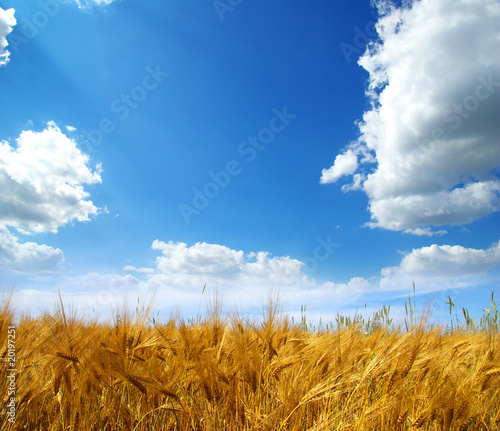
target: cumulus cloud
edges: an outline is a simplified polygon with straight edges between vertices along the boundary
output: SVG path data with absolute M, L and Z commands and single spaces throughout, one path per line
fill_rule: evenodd
M 89 221 L 90 217 L 97 214 L 100 210 L 89 200 L 90 194 L 84 190 L 84 186 L 101 182 L 99 165 L 94 171 L 88 166 L 89 160 L 76 146 L 75 142 L 67 137 L 54 123 L 49 123 L 42 132 L 23 131 L 14 145 L 5 141 L 0 142 L 0 267 L 16 271 L 28 273 L 54 271 L 60 268 L 64 260 L 62 250 L 31 242 L 21 243 L 18 238 L 9 231 L 7 227 L 14 228 L 22 235 L 45 232 L 57 232 L 58 228 L 72 221 Z
M 9 62 L 10 52 L 5 49 L 8 45 L 8 40 L 7 42 L 6 36 L 10 33 L 17 22 L 14 16 L 15 10 L 11 8 L 6 10 L 0 8 L 0 67 L 6 64 Z
M 128 265 L 124 270 L 133 270 L 143 273 L 149 274 L 149 283 L 156 285 L 166 285 L 184 289 L 193 289 L 198 290 L 206 284 L 213 286 L 232 288 L 250 288 L 266 284 L 267 287 L 276 287 L 291 286 L 307 283 L 307 278 L 303 272 L 304 263 L 289 257 L 271 257 L 268 252 L 246 253 L 217 244 L 197 243 L 190 247 L 181 242 L 164 242 L 155 240 L 152 245 L 152 249 L 160 251 L 161 255 L 156 260 L 156 265 L 154 269 L 143 268 L 137 269 Z
M 125 272 L 135 272 L 144 279 L 140 281 L 132 274 L 123 275 L 91 273 L 78 276 L 60 275 L 55 283 L 53 278 L 45 282 L 37 280 L 36 284 L 24 283 L 19 295 L 22 299 L 22 309 L 28 311 L 43 305 L 37 298 L 44 297 L 44 309 L 54 306 L 57 300 L 57 289 L 62 292 L 65 303 L 75 305 L 79 311 L 92 314 L 93 310 L 99 315 L 108 316 L 112 308 L 122 306 L 127 302 L 135 307 L 139 298 L 141 304 L 154 295 L 157 309 L 169 312 L 180 310 L 184 316 L 191 317 L 204 310 L 205 301 L 209 302 L 214 292 L 223 301 L 227 312 L 235 306 L 244 313 L 260 313 L 270 293 L 279 294 L 282 301 L 296 310 L 303 304 L 311 306 L 324 304 L 328 299 L 336 296 L 340 305 L 343 292 L 350 291 L 350 299 L 355 288 L 359 289 L 359 283 L 354 282 L 349 285 L 335 284 L 320 286 L 306 277 L 303 271 L 304 263 L 289 257 L 273 257 L 268 252 L 247 253 L 216 244 L 199 243 L 189 246 L 181 242 L 164 242 L 156 240 L 151 247 L 160 254 L 151 268 L 128 265 L 123 268 Z
M 335 182 L 344 174 L 363 175 L 354 179 L 360 187 L 343 187 L 344 192 L 361 187 L 369 196 L 371 217 L 369 226 L 417 233 L 428 227 L 470 223 L 500 210 L 500 124 L 497 119 L 500 108 L 500 3 L 495 0 L 421 0 L 399 9 L 386 0 L 377 2 L 382 15 L 376 26 L 380 40 L 370 44 L 358 63 L 370 73 L 367 91 L 371 106 L 359 123 L 360 137 L 337 157 L 333 166 L 323 171 L 322 182 Z M 358 162 L 353 158 L 353 148 L 373 154 L 376 165 L 370 165 L 367 158 Z
M 278 295 L 281 302 L 287 309 L 297 311 L 305 304 L 313 314 L 322 312 L 331 313 L 333 308 L 338 311 L 346 307 L 358 307 L 366 294 L 376 295 L 379 287 L 380 278 L 369 280 L 362 277 L 353 277 L 348 282 L 318 281 L 305 275 L 306 266 L 304 262 L 287 256 L 272 256 L 266 251 L 247 253 L 216 244 L 199 243 L 189 246 L 181 242 L 164 242 L 156 240 L 151 247 L 161 252 L 153 268 L 136 268 L 131 265 L 124 267 L 124 271 L 133 271 L 147 275 L 144 284 L 149 291 L 157 289 L 158 304 L 178 307 L 187 314 L 198 312 L 203 296 L 204 285 L 211 292 L 216 292 L 222 297 L 225 305 L 236 306 L 243 313 L 259 313 L 269 294 Z
M 153 268 L 139 268 L 129 265 L 124 270 L 146 274 L 148 287 L 169 288 L 188 294 L 199 293 L 205 284 L 211 288 L 221 288 L 232 297 L 253 297 L 257 292 L 260 300 L 266 291 L 275 289 L 283 294 L 283 297 L 295 302 L 300 298 L 306 302 L 320 298 L 324 301 L 334 298 L 336 302 L 348 303 L 368 292 L 374 293 L 380 288 L 384 289 L 388 287 L 405 290 L 416 280 L 423 283 L 463 279 L 482 275 L 500 266 L 500 242 L 485 250 L 446 245 L 434 245 L 413 250 L 404 254 L 399 266 L 382 268 L 381 275 L 370 280 L 360 277 L 353 277 L 347 284 L 330 281 L 319 283 L 305 275 L 305 263 L 289 257 L 272 257 L 268 252 L 247 253 L 216 244 L 197 243 L 190 247 L 181 242 L 163 242 L 157 240 L 153 242 L 152 248 L 161 252 Z
M 333 183 L 343 176 L 347 175 L 351 175 L 355 172 L 358 167 L 358 161 L 357 157 L 352 150 L 347 150 L 346 152 L 337 156 L 335 160 L 333 165 L 328 169 L 323 169 L 322 174 L 320 181 L 321 184 Z
M 50 123 L 42 132 L 23 131 L 13 147 L 9 142 L 0 142 L 0 198 L 2 202 L 0 209 L 0 223 L 29 232 L 57 232 L 58 228 L 72 221 L 87 221 L 100 210 L 89 200 L 89 193 L 84 190 L 84 186 L 101 182 L 99 165 L 94 171 L 88 166 L 89 158 L 78 150 L 75 142 L 67 137 L 54 123 Z
M 464 282 L 469 278 L 483 276 L 490 271 L 497 269 L 500 265 L 500 241 L 487 249 L 480 249 L 466 248 L 461 246 L 439 245 L 434 244 L 430 246 L 412 250 L 411 252 L 404 255 L 399 266 L 384 268 L 381 273 L 382 277 L 380 285 L 383 288 L 401 288 L 401 280 L 411 281 L 419 281 L 420 283 L 458 281 Z
M 259 313 L 269 294 L 278 295 L 283 304 L 290 310 L 299 310 L 301 305 L 307 304 L 308 308 L 312 310 L 324 309 L 326 304 L 333 304 L 338 308 L 351 304 L 360 298 L 363 293 L 371 287 L 370 282 L 357 276 L 346 283 L 336 283 L 332 282 L 320 283 L 304 274 L 305 262 L 286 256 L 273 256 L 264 251 L 247 253 L 216 244 L 198 243 L 191 246 L 181 242 L 164 242 L 156 240 L 151 247 L 162 253 L 155 261 L 154 268 L 136 268 L 130 265 L 124 267 L 124 271 L 135 271 L 146 275 L 145 285 L 151 290 L 157 289 L 156 295 L 159 304 L 175 305 L 188 314 L 196 313 L 202 300 L 202 290 L 206 287 L 211 292 L 217 292 L 222 298 L 225 304 L 231 307 L 236 305 L 242 313 Z
M 7 268 L 11 270 L 27 273 L 50 272 L 60 269 L 64 260 L 62 251 L 46 245 L 39 245 L 33 242 L 19 243 L 18 239 L 13 235 L 9 231 L 4 225 L 0 225 L 0 268 Z

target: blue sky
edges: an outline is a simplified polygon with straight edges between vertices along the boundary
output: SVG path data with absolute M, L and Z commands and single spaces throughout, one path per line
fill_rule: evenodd
M 337 311 L 348 313 L 367 304 L 367 310 L 391 303 L 397 313 L 415 281 L 420 306 L 433 300 L 437 319 L 445 319 L 448 294 L 478 315 L 499 283 L 500 139 L 500 4 L 494 0 L 424 0 L 402 3 L 358 1 L 343 2 L 237 1 L 200 2 L 119 0 L 111 1 L 41 0 L 24 2 L 0 1 L 0 206 L 0 288 L 7 293 L 15 283 L 18 309 L 34 312 L 53 306 L 59 289 L 65 299 L 84 312 L 105 314 L 126 296 L 135 300 L 156 290 L 157 308 L 165 314 L 178 307 L 188 316 L 198 311 L 203 285 L 222 294 L 225 304 L 250 313 L 260 309 L 269 292 L 279 292 L 285 311 L 295 314 L 306 304 L 311 318 L 331 319 Z

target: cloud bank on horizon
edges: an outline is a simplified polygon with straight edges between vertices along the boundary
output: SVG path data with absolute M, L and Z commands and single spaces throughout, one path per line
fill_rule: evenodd
M 446 279 L 450 280 L 481 276 L 500 265 L 500 240 L 485 251 L 460 246 L 434 245 L 413 250 L 409 253 L 405 253 L 399 266 L 382 269 L 378 280 L 369 281 L 360 277 L 354 277 L 346 284 L 327 282 L 320 285 L 307 276 L 304 262 L 288 257 L 272 257 L 266 252 L 246 253 L 215 244 L 197 243 L 189 248 L 186 243 L 172 242 L 167 243 L 155 240 L 150 248 L 160 251 L 161 255 L 156 260 L 154 268 L 136 268 L 128 265 L 123 270 L 147 274 L 148 282 L 151 286 L 160 286 L 169 285 L 178 289 L 195 290 L 207 283 L 230 289 L 251 291 L 256 286 L 267 284 L 266 288 L 283 287 L 287 289 L 328 287 L 331 289 L 346 288 L 353 285 L 367 290 L 379 285 L 385 288 L 394 288 L 405 278 L 423 281 Z
M 328 303 L 341 307 L 346 307 L 366 297 L 392 294 L 397 296 L 409 279 L 416 283 L 420 293 L 427 293 L 458 286 L 466 286 L 470 279 L 483 276 L 500 265 L 500 241 L 485 250 L 446 245 L 423 247 L 404 254 L 398 266 L 383 268 L 378 276 L 368 279 L 355 276 L 345 283 L 327 282 L 318 283 L 305 272 L 305 263 L 289 257 L 273 257 L 264 252 L 248 253 L 216 244 L 198 243 L 191 246 L 181 242 L 164 242 L 155 240 L 150 248 L 160 252 L 153 267 L 139 268 L 129 265 L 123 268 L 126 273 L 137 273 L 137 277 L 130 274 L 123 275 L 91 273 L 79 276 L 63 277 L 59 286 L 66 298 L 79 306 L 80 311 L 92 309 L 104 313 L 112 306 L 122 303 L 130 296 L 145 298 L 147 294 L 156 291 L 156 299 L 163 304 L 170 304 L 181 307 L 185 312 L 196 312 L 203 286 L 208 286 L 210 291 L 219 293 L 224 301 L 231 305 L 240 304 L 242 312 L 259 310 L 269 294 L 278 291 L 281 300 L 296 307 L 306 304 L 312 309 L 324 307 Z M 49 308 L 57 299 L 57 294 L 35 289 L 22 293 L 25 308 L 33 307 L 33 298 L 38 298 L 35 303 Z
M 394 7 L 387 1 L 376 2 L 381 16 L 376 26 L 380 41 L 370 43 L 358 63 L 370 74 L 366 93 L 371 105 L 358 125 L 361 136 L 336 157 L 333 166 L 323 170 L 320 182 L 324 184 L 337 182 L 342 176 L 353 176 L 352 184 L 343 186 L 343 191 L 360 189 L 368 195 L 371 218 L 368 226 L 423 235 L 433 235 L 432 227 L 468 224 L 500 210 L 500 124 L 497 117 L 500 107 L 500 2 L 492 0 L 420 0 L 401 8 Z

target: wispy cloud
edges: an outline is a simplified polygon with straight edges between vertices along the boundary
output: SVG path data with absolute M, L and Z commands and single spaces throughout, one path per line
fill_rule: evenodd
M 335 182 L 344 174 L 356 174 L 353 187 L 344 187 L 344 191 L 359 188 L 360 174 L 366 175 L 361 186 L 370 199 L 371 227 L 422 233 L 421 228 L 469 223 L 500 210 L 500 182 L 498 178 L 500 163 L 500 124 L 497 117 L 500 110 L 500 4 L 494 0 L 420 0 L 412 3 L 411 7 L 396 8 L 388 1 L 376 2 L 383 13 L 376 26 L 381 41 L 371 44 L 358 63 L 370 73 L 367 95 L 372 105 L 359 124 L 360 137 L 338 156 L 331 168 L 323 171 L 322 182 Z M 369 151 L 374 155 L 375 167 L 367 159 L 355 161 L 352 154 L 363 154 Z
M 115 1 L 119 1 L 117 0 L 71 0 L 73 1 L 77 4 L 79 8 L 85 8 L 94 5 L 102 6 L 110 4 Z

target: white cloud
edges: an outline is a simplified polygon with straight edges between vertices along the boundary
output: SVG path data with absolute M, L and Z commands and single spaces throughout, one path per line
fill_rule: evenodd
M 429 227 L 425 228 L 423 228 L 409 229 L 406 230 L 402 233 L 408 234 L 412 234 L 418 236 L 426 236 L 430 237 L 435 236 L 440 236 L 445 234 L 448 233 L 446 230 L 434 231 Z
M 91 273 L 79 276 L 70 276 L 61 275 L 57 283 L 37 283 L 36 287 L 25 286 L 20 293 L 24 310 L 43 305 L 35 300 L 40 292 L 45 292 L 44 308 L 52 306 L 57 300 L 56 290 L 60 289 L 67 304 L 75 304 L 78 311 L 87 312 L 94 310 L 100 316 L 109 316 L 111 308 L 122 306 L 127 298 L 129 305 L 136 306 L 138 297 L 142 303 L 155 292 L 156 308 L 165 311 L 174 311 L 179 308 L 184 316 L 191 317 L 205 310 L 205 302 L 211 300 L 213 292 L 219 295 L 218 299 L 223 301 L 227 311 L 236 305 L 242 313 L 259 313 L 271 293 L 279 294 L 284 303 L 297 309 L 306 303 L 312 306 L 324 304 L 326 299 L 337 296 L 340 304 L 343 292 L 356 284 L 350 286 L 338 284 L 334 285 L 317 286 L 314 281 L 307 278 L 303 271 L 304 263 L 289 257 L 271 257 L 268 252 L 246 253 L 215 244 L 197 243 L 189 247 L 184 243 L 164 242 L 156 240 L 151 247 L 161 253 L 156 260 L 154 268 L 138 268 L 132 265 L 127 265 L 122 269 L 145 275 L 145 281 L 140 281 L 130 274 L 124 275 Z M 205 294 L 201 293 L 206 284 Z M 349 298 L 353 298 L 351 290 Z
M 10 52 L 4 49 L 8 46 L 8 42 L 6 36 L 10 33 L 17 22 L 14 16 L 15 10 L 11 8 L 6 10 L 0 8 L 0 67 L 6 64 L 9 62 Z
M 183 243 L 154 241 L 153 248 L 161 252 L 153 268 L 137 268 L 129 264 L 124 270 L 145 274 L 145 281 L 140 281 L 130 274 L 124 275 L 91 273 L 79 276 L 60 275 L 55 284 L 53 278 L 42 280 L 38 277 L 35 284 L 27 284 L 19 293 L 22 299 L 23 310 L 29 311 L 42 306 L 46 308 L 53 306 L 57 300 L 57 290 L 61 291 L 66 304 L 74 304 L 79 312 L 95 313 L 100 317 L 109 317 L 111 310 L 126 303 L 134 311 L 138 300 L 142 305 L 155 293 L 155 309 L 168 313 L 180 310 L 182 315 L 188 318 L 204 312 L 206 302 L 210 302 L 213 292 L 219 294 L 218 299 L 223 301 L 225 311 L 231 311 L 235 305 L 243 315 L 259 316 L 269 294 L 278 295 L 284 311 L 297 313 L 301 306 L 306 305 L 308 315 L 326 318 L 335 318 L 335 313 L 358 308 L 362 309 L 365 302 L 376 308 L 382 303 L 395 305 L 410 292 L 413 280 L 417 287 L 417 294 L 441 292 L 441 299 L 446 290 L 474 286 L 479 287 L 491 284 L 495 277 L 484 277 L 500 267 L 500 241 L 487 249 L 464 248 L 460 246 L 438 245 L 416 249 L 404 254 L 399 265 L 384 268 L 379 276 L 371 278 L 355 277 L 345 283 L 329 281 L 320 283 L 306 277 L 303 271 L 305 263 L 288 257 L 270 257 L 267 252 L 247 253 L 216 244 L 198 243 L 190 247 Z M 206 292 L 201 293 L 206 283 Z
M 493 211 L 500 211 L 500 201 L 499 197 L 500 187 L 500 181 L 484 181 L 467 184 L 464 188 L 456 188 L 450 191 L 438 191 L 429 195 L 413 195 L 390 196 L 379 199 L 370 200 L 370 210 L 375 221 L 367 224 L 372 227 L 382 227 L 392 230 L 410 229 L 417 224 L 434 226 L 467 224 L 488 215 Z
M 334 307 L 358 306 L 366 295 L 382 300 L 386 291 L 408 291 L 415 280 L 420 292 L 447 289 L 450 283 L 456 285 L 466 283 L 473 277 L 484 276 L 487 272 L 500 267 L 500 242 L 485 250 L 446 245 L 425 247 L 404 254 L 399 265 L 382 269 L 381 274 L 369 280 L 362 277 L 353 277 L 347 284 L 330 281 L 319 283 L 304 274 L 304 262 L 288 257 L 270 257 L 268 252 L 246 253 L 215 244 L 197 243 L 189 248 L 185 243 L 163 242 L 156 240 L 151 248 L 161 251 L 154 268 L 136 268 L 129 265 L 123 269 L 147 274 L 146 286 L 150 289 L 158 288 L 158 294 L 167 302 L 175 302 L 187 307 L 200 296 L 205 283 L 208 289 L 220 290 L 231 305 L 237 303 L 259 307 L 270 291 L 279 292 L 281 298 L 288 307 L 296 308 L 303 304 L 320 309 L 331 303 Z
M 371 44 L 359 62 L 370 74 L 367 94 L 373 107 L 364 114 L 359 126 L 361 134 L 355 146 L 374 153 L 376 166 L 361 183 L 370 200 L 371 227 L 419 232 L 419 228 L 470 223 L 500 210 L 500 181 L 498 177 L 500 165 L 500 124 L 497 117 L 500 110 L 500 3 L 495 0 L 422 0 L 414 2 L 411 8 L 391 8 L 388 1 L 377 2 L 387 13 L 376 23 L 381 42 Z M 334 182 L 344 174 L 355 174 L 352 144 L 336 158 L 334 166 L 322 172 L 322 182 Z M 356 182 L 343 190 L 357 189 Z
M 351 175 L 355 172 L 358 167 L 358 162 L 357 157 L 352 150 L 348 150 L 343 154 L 338 155 L 335 160 L 333 166 L 328 169 L 322 169 L 322 175 L 320 181 L 321 184 L 333 183 L 343 176 L 347 175 Z
M 49 123 L 45 130 L 39 132 L 23 131 L 16 141 L 16 147 L 7 142 L 0 142 L 0 198 L 2 202 L 0 209 L 0 223 L 29 232 L 57 232 L 58 228 L 72 221 L 87 221 L 100 210 L 89 200 L 89 193 L 84 190 L 84 186 L 101 182 L 99 165 L 94 172 L 88 167 L 89 157 L 80 152 L 74 141 L 70 139 L 53 123 Z
M 128 265 L 123 268 L 124 272 L 125 271 L 135 272 L 147 274 L 154 274 L 155 272 L 156 271 L 152 268 L 137 268 L 131 265 Z
M 5 226 L 0 225 L 0 268 L 7 268 L 15 271 L 27 273 L 50 272 L 60 269 L 64 260 L 62 251 L 45 245 L 39 245 L 33 242 L 19 243 L 18 239 L 13 235 L 9 231 Z
M 412 280 L 423 284 L 431 282 L 454 281 L 465 282 L 468 278 L 483 276 L 489 272 L 500 267 L 500 241 L 487 249 L 477 249 L 446 245 L 439 246 L 435 244 L 430 246 L 412 250 L 412 252 L 404 255 L 399 266 L 383 268 L 382 273 L 381 285 L 382 288 L 401 286 L 402 279 L 408 282 Z
M 309 281 L 303 272 L 304 263 L 289 257 L 272 257 L 266 252 L 250 253 L 246 254 L 242 251 L 236 251 L 224 246 L 215 244 L 199 243 L 189 247 L 184 243 L 164 242 L 156 240 L 152 245 L 152 249 L 161 251 L 161 256 L 157 257 L 155 270 L 144 268 L 137 269 L 131 266 L 125 267 L 124 270 L 133 270 L 149 274 L 149 283 L 153 285 L 167 285 L 186 290 L 193 289 L 198 292 L 206 283 L 212 287 L 222 287 L 231 289 L 252 288 L 264 285 L 265 288 L 293 286 L 305 284 Z
M 154 268 L 136 268 L 129 264 L 124 270 L 147 274 L 145 285 L 150 291 L 157 289 L 156 297 L 160 305 L 172 307 L 179 306 L 183 313 L 190 314 L 198 312 L 203 300 L 202 291 L 206 284 L 205 300 L 211 292 L 217 292 L 222 298 L 226 306 L 232 307 L 236 305 L 240 312 L 258 314 L 270 295 L 277 294 L 288 310 L 299 310 L 301 305 L 307 304 L 310 309 L 324 309 L 325 304 L 333 304 L 339 308 L 352 303 L 359 299 L 365 290 L 370 288 L 370 283 L 363 278 L 355 277 L 347 283 L 338 283 L 328 282 L 320 284 L 304 274 L 305 263 L 287 256 L 272 257 L 269 253 L 264 251 L 247 253 L 216 244 L 197 243 L 190 247 L 181 242 L 163 242 L 157 240 L 153 242 L 152 248 L 161 252 L 161 256 L 158 257 Z
M 353 180 L 352 184 L 344 185 L 343 185 L 341 190 L 344 192 L 359 190 L 362 186 L 363 182 L 366 178 L 364 174 L 354 174 L 353 176 Z
M 368 280 L 356 276 L 346 283 L 327 282 L 319 283 L 304 274 L 305 263 L 287 256 L 272 257 L 268 252 L 247 253 L 216 244 L 197 243 L 190 247 L 181 242 L 164 242 L 156 240 L 151 247 L 161 252 L 154 268 L 136 268 L 130 265 L 123 269 L 127 271 L 136 271 L 147 275 L 146 285 L 150 291 L 157 289 L 158 304 L 171 307 L 177 306 L 186 314 L 196 313 L 203 302 L 202 290 L 206 284 L 205 299 L 210 291 L 220 294 L 226 306 L 232 307 L 236 305 L 241 313 L 259 313 L 269 294 L 278 295 L 281 302 L 289 310 L 299 310 L 301 305 L 306 305 L 311 310 L 325 310 L 333 305 L 338 310 L 343 307 L 358 303 L 365 292 L 372 290 L 373 286 Z
M 101 183 L 100 166 L 94 172 L 88 167 L 89 157 L 80 152 L 74 141 L 70 139 L 53 123 L 49 123 L 42 132 L 22 131 L 14 146 L 4 141 L 0 143 L 0 230 L 0 267 L 15 271 L 29 273 L 55 271 L 61 267 L 64 260 L 62 251 L 46 245 L 41 245 L 31 242 L 22 243 L 6 227 L 14 228 L 22 235 L 44 232 L 57 232 L 58 228 L 72 221 L 88 221 L 92 215 L 96 215 L 99 211 L 89 199 L 89 193 L 84 190 L 84 185 Z
M 91 6 L 94 5 L 102 6 L 111 4 L 112 2 L 117 0 L 74 0 L 74 1 L 78 6 L 80 8 L 86 8 Z

